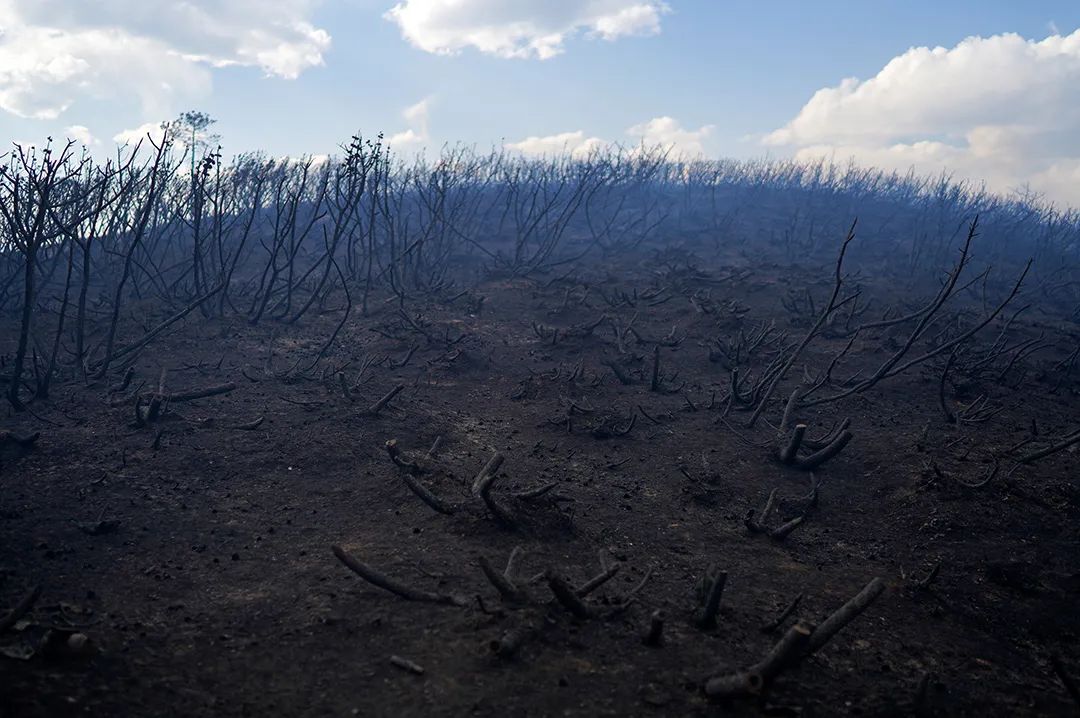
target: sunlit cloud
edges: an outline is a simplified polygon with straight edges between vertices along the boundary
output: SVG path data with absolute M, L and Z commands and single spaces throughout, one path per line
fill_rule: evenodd
M 258 67 L 267 75 L 289 79 L 323 63 L 323 55 L 330 45 L 330 34 L 313 26 L 308 19 L 314 0 L 102 0 L 90 4 L 81 0 L 0 0 L 0 109 L 24 118 L 53 119 L 65 114 L 72 105 L 84 99 L 111 99 L 134 95 L 140 102 L 144 116 L 171 115 L 177 103 L 209 95 L 213 68 L 228 66 Z
M 418 49 L 435 54 L 454 54 L 466 48 L 502 58 L 533 59 L 549 59 L 563 53 L 567 39 L 581 33 L 610 41 L 629 36 L 653 35 L 660 32 L 662 16 L 671 10 L 666 2 L 655 0 L 584 0 L 580 2 L 536 0 L 403 0 L 388 10 L 384 17 L 398 26 L 404 38 Z
M 791 149 L 798 159 L 811 159 L 825 156 L 841 160 L 848 158 L 886 168 L 934 173 L 944 170 L 986 182 L 991 189 L 1006 192 L 1026 184 L 1059 203 L 1080 203 L 1080 83 L 1080 30 L 1068 35 L 1054 34 L 1038 42 L 1012 34 L 969 38 L 951 48 L 913 48 L 890 61 L 871 79 L 847 78 L 837 86 L 819 89 L 790 122 L 763 137 L 765 145 Z

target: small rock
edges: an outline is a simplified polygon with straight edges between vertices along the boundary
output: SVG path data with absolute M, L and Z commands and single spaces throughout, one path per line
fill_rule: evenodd
M 67 639 L 67 648 L 70 654 L 74 656 L 85 656 L 93 653 L 93 646 L 88 636 L 83 633 L 73 633 Z

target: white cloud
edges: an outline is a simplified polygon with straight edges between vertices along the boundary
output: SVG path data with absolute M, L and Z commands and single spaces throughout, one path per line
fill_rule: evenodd
M 417 149 L 430 139 L 428 121 L 431 98 L 426 98 L 408 107 L 401 114 L 406 121 L 408 128 L 389 137 L 388 142 L 390 146 L 398 149 L 411 148 Z
M 161 122 L 148 122 L 138 127 L 130 129 L 126 129 L 114 135 L 113 141 L 119 145 L 135 145 L 141 142 L 145 142 L 149 139 L 156 143 L 160 141 L 164 131 Z
M 507 149 L 531 156 L 555 156 L 568 154 L 574 157 L 583 157 L 609 144 L 596 137 L 587 137 L 584 131 L 579 130 L 546 136 L 531 136 L 517 142 L 504 144 Z
M 661 17 L 671 9 L 663 0 L 483 0 L 401 0 L 383 16 L 397 24 L 404 38 L 417 48 L 434 54 L 454 54 L 468 47 L 503 58 L 529 58 L 548 59 L 563 52 L 565 39 L 581 32 L 611 41 L 624 36 L 657 34 L 660 30 Z
M 48 29 L 24 27 L 12 30 L 5 24 L 0 42 L 0 108 L 21 117 L 40 119 L 53 119 L 62 115 L 79 96 L 97 98 L 115 97 L 124 89 L 140 98 L 145 113 L 164 112 L 171 94 L 178 93 L 193 96 L 204 94 L 210 85 L 207 71 L 170 54 L 166 47 L 157 42 L 133 37 L 120 30 L 92 30 L 64 33 Z
M 676 119 L 668 116 L 662 116 L 628 128 L 625 134 L 633 140 L 632 153 L 640 149 L 651 150 L 659 147 L 675 156 L 693 157 L 706 154 L 704 143 L 714 130 L 714 125 L 706 125 L 694 130 L 684 129 Z M 584 157 L 598 150 L 610 147 L 615 148 L 617 144 L 594 136 L 587 136 L 583 129 L 545 136 L 531 136 L 519 141 L 505 144 L 507 149 L 534 156 L 551 156 L 567 154 L 573 157 Z
M 258 67 L 273 77 L 294 78 L 307 69 L 321 64 L 331 39 L 326 32 L 312 26 L 306 19 L 316 0 L 95 0 L 0 0 L 0 108 L 23 117 L 50 119 L 62 114 L 81 98 L 115 98 L 134 94 L 141 102 L 144 115 L 171 115 L 176 97 L 193 98 L 207 94 L 211 81 L 209 68 L 237 65 Z
M 100 142 L 91 132 L 87 127 L 80 125 L 73 125 L 65 128 L 65 133 L 67 137 L 78 142 L 87 147 L 100 144 Z
M 423 127 L 426 134 L 430 104 L 430 98 L 426 98 L 408 107 L 402 112 L 402 116 L 410 125 Z
M 287 155 L 279 156 L 276 161 L 281 165 L 292 166 L 301 166 L 310 164 L 312 170 L 319 169 L 332 160 L 330 154 L 321 153 L 319 154 L 297 155 Z
M 394 134 L 388 139 L 388 144 L 393 147 L 399 149 L 409 146 L 419 145 L 426 141 L 427 137 L 419 132 L 410 128 Z
M 789 123 L 765 136 L 764 144 L 791 148 L 800 160 L 828 156 L 841 160 L 853 157 L 861 163 L 902 170 L 913 167 L 922 172 L 950 171 L 963 177 L 984 181 L 992 190 L 1007 191 L 1026 183 L 1052 200 L 1080 205 L 1080 186 L 1074 182 L 1080 168 L 1080 30 L 1066 36 L 1054 34 L 1038 42 L 1013 34 L 968 38 L 952 48 L 913 48 L 890 61 L 876 76 L 864 81 L 849 77 L 836 86 L 818 90 Z
M 677 156 L 697 156 L 706 154 L 704 143 L 716 128 L 712 125 L 705 125 L 695 130 L 684 129 L 677 120 L 668 116 L 662 116 L 629 128 L 627 134 L 637 139 L 638 144 L 651 148 L 660 147 Z

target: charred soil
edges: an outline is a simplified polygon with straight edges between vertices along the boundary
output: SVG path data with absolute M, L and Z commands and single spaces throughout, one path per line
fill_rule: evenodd
M 74 378 L 54 384 L 50 398 L 5 418 L 0 476 L 0 611 L 31 603 L 0 635 L 0 716 L 478 715 L 1070 715 L 1077 710 L 1065 682 L 1080 680 L 1080 494 L 1072 445 L 1031 460 L 1032 453 L 1069 437 L 1078 417 L 1077 326 L 1049 310 L 1010 304 L 956 354 L 948 350 L 836 402 L 812 403 L 869 377 L 907 342 L 912 323 L 866 329 L 852 341 L 851 327 L 923 307 L 941 288 L 862 270 L 859 299 L 836 310 L 769 392 L 771 380 L 821 316 L 833 285 L 833 268 L 677 245 L 588 260 L 534 277 L 487 276 L 468 293 L 408 301 L 380 295 L 346 321 L 330 353 L 310 363 L 342 317 L 331 306 L 294 324 L 189 317 L 161 335 L 132 363 L 99 380 Z M 913 357 L 942 346 L 988 314 L 1009 288 L 965 287 L 906 356 Z M 828 618 L 866 587 L 875 595 L 832 636 L 819 633 Z M 790 391 L 818 385 L 816 393 L 781 419 Z M 151 327 L 170 312 L 141 304 L 130 309 Z M 762 659 L 784 639 L 799 644 L 774 667 Z M 809 439 L 781 461 L 797 424 Z M 846 431 L 851 435 L 823 461 L 812 457 Z M 852 342 L 826 383 L 823 372 Z

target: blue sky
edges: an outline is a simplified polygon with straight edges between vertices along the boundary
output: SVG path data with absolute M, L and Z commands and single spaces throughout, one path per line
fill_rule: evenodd
M 569 0 L 90 0 L 0 0 L 0 135 L 10 141 L 39 141 L 47 135 L 75 134 L 103 152 L 124 132 L 197 108 L 214 116 L 227 153 L 260 149 L 276 155 L 331 152 L 353 132 L 396 134 L 402 151 L 460 141 L 485 147 L 505 143 L 526 151 L 586 148 L 602 142 L 658 142 L 692 154 L 744 157 L 827 156 L 929 172 L 948 169 L 1006 191 L 1027 182 L 1059 203 L 1080 199 L 1080 135 L 1070 122 L 1080 116 L 1080 33 L 1080 2 L 885 1 Z M 852 77 L 864 81 L 880 80 L 813 104 L 814 94 Z M 907 68 L 884 78 L 878 74 L 896 58 Z M 908 54 L 918 47 L 942 47 L 945 54 Z M 1052 47 L 1035 46 L 1053 35 L 1063 40 Z M 1047 125 L 1046 114 L 1062 115 L 1061 126 Z M 510 41 L 499 34 L 532 27 Z

